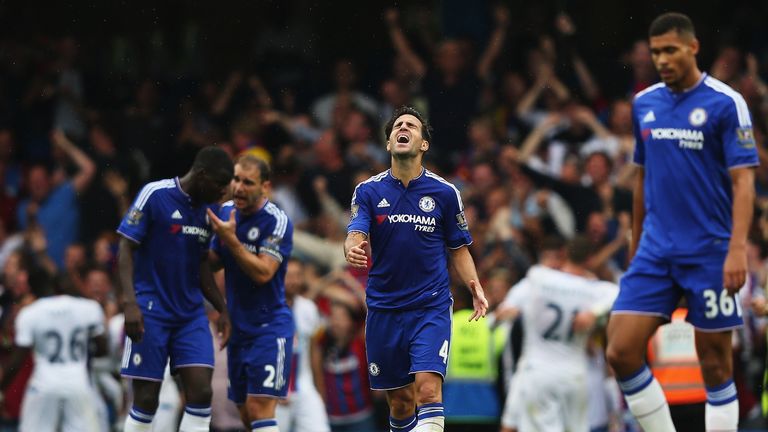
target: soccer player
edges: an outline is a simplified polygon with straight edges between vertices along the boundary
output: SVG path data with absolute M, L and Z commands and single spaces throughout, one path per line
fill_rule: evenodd
M 284 283 L 287 263 L 292 249 L 293 226 L 285 213 L 266 198 L 270 185 L 270 169 L 267 163 L 253 155 L 243 155 L 236 160 L 234 175 L 230 187 L 232 199 L 223 205 L 218 216 L 212 211 L 207 211 L 216 234 L 211 250 L 212 261 L 224 268 L 228 307 L 231 311 L 233 331 L 228 350 L 229 398 L 237 404 L 246 428 L 254 432 L 278 432 L 275 412 L 278 398 L 285 398 L 287 394 L 293 343 L 294 326 L 292 313 L 286 301 Z
M 200 149 L 190 170 L 183 177 L 156 181 L 144 186 L 117 230 L 122 236 L 119 245 L 118 265 L 120 293 L 118 298 L 123 304 L 126 338 L 121 374 L 133 380 L 134 401 L 124 427 L 125 432 L 149 431 L 158 405 L 158 396 L 169 356 L 171 371 L 179 374 L 183 383 L 186 406 L 179 430 L 185 432 L 208 431 L 210 422 L 211 382 L 214 361 L 212 339 L 203 302 L 203 295 L 220 313 L 218 329 L 225 344 L 229 337 L 230 323 L 223 297 L 216 287 L 208 259 L 208 251 L 211 233 L 206 211 L 209 205 L 217 202 L 222 198 L 233 175 L 233 164 L 226 152 L 213 146 Z
M 595 280 L 593 275 L 584 267 L 591 254 L 591 243 L 585 237 L 576 237 L 568 243 L 566 261 L 560 270 L 538 265 L 531 268 L 525 277 L 526 282 L 513 289 L 504 304 L 522 315 L 525 330 L 521 361 L 514 380 L 514 388 L 509 391 L 517 404 L 516 427 L 522 431 L 534 430 L 543 431 L 589 431 L 587 383 L 588 365 L 587 349 L 588 337 L 598 318 L 607 315 L 618 293 L 618 287 L 612 283 Z
M 33 374 L 28 384 L 22 406 L 20 432 L 53 432 L 57 431 L 72 432 L 97 430 L 99 426 L 88 370 L 89 346 L 93 341 L 97 349 L 96 354 L 104 356 L 107 352 L 107 342 L 105 334 L 105 319 L 101 306 L 95 301 L 62 293 L 54 296 L 53 283 L 44 271 L 30 273 L 30 284 L 38 300 L 22 309 L 15 322 L 15 344 L 9 364 L 2 374 L 0 389 L 6 388 L 30 351 L 34 351 L 35 364 Z
M 450 344 L 452 304 L 449 288 L 448 257 L 456 272 L 472 293 L 474 310 L 470 321 L 485 316 L 488 304 L 467 246 L 472 243 L 459 191 L 450 183 L 423 167 L 422 160 L 431 143 L 431 127 L 419 112 L 409 107 L 400 107 L 386 124 L 387 151 L 391 153 L 391 169 L 370 178 L 356 186 L 351 205 L 351 218 L 344 246 L 345 257 L 353 267 L 366 268 L 369 254 L 372 260 L 366 291 L 368 310 L 366 325 L 367 356 L 371 387 L 375 390 L 386 390 L 390 409 L 390 430 L 395 431 L 442 431 L 444 427 L 444 414 L 442 402 L 442 381 L 445 376 Z
M 659 383 L 654 379 L 645 361 L 646 344 L 659 325 L 669 320 L 681 297 L 685 297 L 688 307 L 687 319 L 696 329 L 695 340 L 707 393 L 705 413 L 707 430 L 736 431 L 739 413 L 736 389 L 732 377 L 731 343 L 732 329 L 742 325 L 741 308 L 732 296 L 744 284 L 747 270 L 746 239 L 752 216 L 754 196 L 754 171 L 758 158 L 748 108 L 742 96 L 728 86 L 700 71 L 695 60 L 700 47 L 690 18 L 679 13 L 666 13 L 654 19 L 648 31 L 653 62 L 663 81 L 638 93 L 633 106 L 633 120 L 636 143 L 634 161 L 639 167 L 634 189 L 633 258 L 628 271 L 621 281 L 621 291 L 614 305 L 608 329 L 607 356 L 616 373 L 630 409 L 645 430 L 664 432 L 674 430 L 668 406 Z

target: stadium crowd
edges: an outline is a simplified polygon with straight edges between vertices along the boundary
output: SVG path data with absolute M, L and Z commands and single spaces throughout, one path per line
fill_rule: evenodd
M 271 199 L 294 221 L 294 250 L 286 280 L 287 297 L 305 323 L 297 323 L 297 336 L 310 352 L 299 351 L 294 367 L 311 369 L 309 380 L 299 381 L 281 406 L 283 420 L 299 409 L 296 395 L 315 385 L 327 411 L 313 425 L 295 421 L 293 431 L 347 430 L 351 421 L 377 431 L 386 430 L 387 407 L 382 395 L 368 390 L 362 333 L 365 314 L 365 272 L 347 267 L 342 251 L 353 188 L 358 183 L 387 168 L 389 157 L 383 145 L 383 125 L 397 106 L 413 105 L 429 118 L 435 131 L 427 162 L 430 169 L 459 186 L 474 243 L 470 246 L 493 313 L 478 324 L 484 332 L 453 336 L 469 339 L 462 350 L 452 350 L 446 389 L 446 420 L 451 430 L 499 430 L 507 390 L 520 354 L 521 327 L 505 319 L 503 300 L 532 264 L 563 259 L 565 241 L 583 233 L 593 249 L 586 266 L 602 279 L 616 282 L 626 269 L 631 224 L 633 168 L 632 95 L 657 81 L 645 35 L 639 34 L 619 60 L 623 70 L 609 86 L 598 79 L 581 50 L 578 25 L 565 13 L 551 17 L 551 31 L 526 36 L 525 48 L 509 55 L 509 40 L 522 38 L 503 5 L 492 10 L 493 29 L 482 45 L 468 38 L 429 39 L 395 8 L 381 12 L 392 49 L 387 69 L 374 88 L 362 89 L 359 65 L 346 57 L 336 60 L 326 91 L 311 95 L 245 67 L 193 80 L 151 70 L 128 74 L 116 60 L 108 72 L 82 69 L 82 58 L 89 55 L 73 37 L 0 42 L 0 363 L 8 357 L 14 338 L 14 321 L 20 309 L 34 301 L 34 273 L 43 271 L 55 276 L 58 285 L 100 302 L 109 323 L 111 362 L 93 370 L 94 399 L 101 409 L 104 432 L 121 423 L 130 395 L 118 376 L 124 338 L 120 307 L 115 297 L 117 240 L 116 228 L 142 183 L 184 174 L 198 149 L 215 143 L 233 156 L 249 152 L 271 163 L 273 173 Z M 768 283 L 768 157 L 764 144 L 768 126 L 768 85 L 763 79 L 768 57 L 723 42 L 711 65 L 701 65 L 712 76 L 740 91 L 750 107 L 762 165 L 756 171 L 757 199 L 749 246 L 749 280 L 738 296 L 746 325 L 734 334 L 735 367 L 742 419 L 760 426 L 766 345 L 765 290 Z M 594 430 L 633 430 L 602 354 L 604 337 L 596 333 L 591 344 L 590 421 Z M 236 409 L 227 399 L 224 351 L 217 353 L 212 427 L 219 432 L 242 429 Z M 29 357 L 4 392 L 0 413 L 0 431 L 15 431 L 25 387 L 34 366 Z M 468 378 L 488 383 L 491 395 L 481 414 L 463 412 L 469 397 L 451 392 L 450 381 Z M 160 404 L 173 425 L 183 405 L 173 380 L 168 380 Z M 335 375 L 352 362 L 363 382 L 333 387 Z M 467 305 L 464 290 L 454 291 L 456 315 Z M 474 349 L 478 363 L 459 358 Z M 489 340 L 473 345 L 479 333 Z

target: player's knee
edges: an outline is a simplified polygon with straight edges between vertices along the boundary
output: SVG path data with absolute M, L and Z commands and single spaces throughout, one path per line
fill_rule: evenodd
M 714 352 L 707 355 L 700 355 L 699 360 L 704 380 L 708 385 L 717 385 L 722 383 L 731 378 L 732 374 L 731 359 Z
M 201 405 L 210 405 L 212 398 L 212 389 L 210 385 L 202 385 L 189 389 L 186 393 L 187 402 L 192 404 Z
M 636 352 L 639 351 L 628 346 L 614 343 L 609 343 L 606 352 L 606 358 L 611 367 L 616 371 L 619 376 L 626 376 L 638 370 L 643 364 L 642 352 Z
M 147 412 L 155 412 L 159 404 L 159 397 L 158 393 L 150 391 L 143 391 L 137 392 L 134 395 L 133 405 Z
M 416 389 L 416 401 L 418 405 L 441 402 L 441 381 L 437 380 L 430 380 L 430 381 L 419 383 Z
M 415 398 L 408 394 L 403 394 L 396 397 L 391 397 L 389 401 L 391 414 L 396 418 L 405 418 L 409 417 L 415 413 L 416 403 Z

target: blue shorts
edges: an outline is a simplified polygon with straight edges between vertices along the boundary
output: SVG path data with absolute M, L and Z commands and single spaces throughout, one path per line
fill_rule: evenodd
M 287 396 L 293 346 L 293 327 L 282 328 L 278 331 L 260 335 L 246 342 L 230 344 L 228 348 L 228 373 L 229 381 L 228 398 L 239 405 L 245 403 L 247 396 L 283 398 Z
M 369 309 L 366 321 L 366 349 L 368 361 L 368 369 L 371 388 L 375 390 L 388 390 L 403 387 L 413 382 L 415 372 L 434 372 L 445 378 L 451 335 L 452 302 L 441 306 L 405 311 L 394 311 Z
M 214 364 L 213 342 L 208 319 L 206 315 L 202 315 L 189 321 L 173 324 L 144 315 L 144 327 L 145 331 L 141 342 L 133 343 L 127 336 L 122 363 L 121 375 L 128 378 L 134 378 L 162 382 L 169 357 L 172 372 L 181 367 L 202 367 L 213 368 Z
M 699 330 L 708 331 L 728 330 L 743 325 L 741 306 L 736 298 L 729 295 L 723 286 L 723 266 L 726 254 L 705 255 L 692 261 L 670 259 L 666 260 L 639 251 L 632 261 L 627 272 L 620 281 L 620 292 L 613 306 L 613 313 L 631 313 L 662 316 L 669 320 L 681 297 L 685 296 L 687 302 L 688 314 L 686 320 Z

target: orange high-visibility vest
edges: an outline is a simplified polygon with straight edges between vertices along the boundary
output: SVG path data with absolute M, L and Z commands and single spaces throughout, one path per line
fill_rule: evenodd
M 670 405 L 678 405 L 706 402 L 706 391 L 695 347 L 695 331 L 693 326 L 684 320 L 688 311 L 682 307 L 673 312 L 671 322 L 660 327 L 649 342 L 647 355 L 650 368 L 661 386 Z

